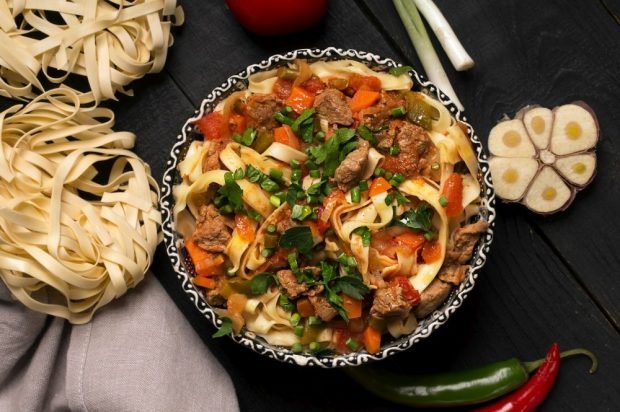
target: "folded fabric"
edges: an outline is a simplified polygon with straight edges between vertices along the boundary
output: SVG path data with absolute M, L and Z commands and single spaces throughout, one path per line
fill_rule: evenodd
M 88 325 L 73 326 L 63 320 L 33 312 L 11 298 L 4 285 L 0 283 L 0 389 L 0 411 L 14 411 L 68 410 L 83 411 L 137 411 L 204 410 L 235 411 L 239 409 L 234 389 L 229 376 L 197 335 L 154 277 L 149 273 L 144 282 L 121 298 L 100 311 Z

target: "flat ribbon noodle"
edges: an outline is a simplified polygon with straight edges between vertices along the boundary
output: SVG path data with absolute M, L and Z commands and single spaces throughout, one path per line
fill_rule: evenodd
M 130 150 L 136 138 L 132 133 L 113 131 L 114 117 L 109 109 L 84 110 L 76 93 L 67 89 L 55 89 L 43 94 L 24 107 L 13 107 L 0 114 L 0 202 L 0 277 L 15 297 L 33 310 L 65 318 L 76 324 L 87 323 L 98 308 L 119 297 L 142 280 L 152 260 L 156 246 L 160 240 L 160 214 L 156 207 L 159 195 L 157 185 L 151 176 L 149 167 Z M 113 161 L 106 180 L 99 178 L 96 164 Z

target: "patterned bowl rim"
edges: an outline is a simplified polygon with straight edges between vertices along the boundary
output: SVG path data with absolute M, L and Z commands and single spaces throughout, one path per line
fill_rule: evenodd
M 445 106 L 453 116 L 466 126 L 468 135 L 475 148 L 481 172 L 480 181 L 482 189 L 482 198 L 480 216 L 489 223 L 489 228 L 480 241 L 472 258 L 472 263 L 465 279 L 451 294 L 441 306 L 421 321 L 415 331 L 383 345 L 379 353 L 371 354 L 364 351 L 340 355 L 318 357 L 308 353 L 294 354 L 288 349 L 269 344 L 251 332 L 243 330 L 241 334 L 230 337 L 233 341 L 269 358 L 288 363 L 303 366 L 315 366 L 327 368 L 355 366 L 385 358 L 408 349 L 447 322 L 449 318 L 462 304 L 472 290 L 480 272 L 486 261 L 493 237 L 493 228 L 496 214 L 495 207 L 495 194 L 492 185 L 487 156 L 478 137 L 464 115 L 451 100 L 448 96 L 414 70 L 410 70 L 410 74 L 414 81 L 414 87 L 421 87 L 427 90 Z M 297 58 L 334 60 L 343 58 L 359 61 L 373 66 L 386 68 L 400 66 L 394 60 L 358 50 L 330 47 L 323 49 L 301 49 L 282 54 L 276 54 L 256 64 L 252 64 L 239 73 L 230 77 L 220 86 L 214 88 L 202 102 L 199 109 L 186 121 L 171 150 L 162 184 L 160 204 L 162 212 L 162 226 L 167 254 L 186 295 L 200 313 L 216 327 L 221 326 L 222 322 L 191 281 L 191 276 L 184 267 L 179 238 L 176 233 L 172 216 L 172 210 L 174 203 L 172 187 L 177 181 L 176 168 L 193 129 L 192 123 L 214 108 L 219 101 L 233 91 L 236 85 L 245 84 L 249 76 L 254 73 L 267 70 Z

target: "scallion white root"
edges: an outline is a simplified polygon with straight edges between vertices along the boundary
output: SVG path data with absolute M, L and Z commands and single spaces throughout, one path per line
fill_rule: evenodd
M 448 22 L 439 9 L 432 0 L 414 0 L 416 6 L 419 11 L 425 18 L 429 24 L 450 60 L 452 64 L 457 71 L 464 71 L 470 69 L 474 64 L 473 60 L 464 48 Z
M 413 1 L 393 0 L 396 9 L 405 27 L 429 79 L 454 102 L 460 110 L 464 109 L 453 88 L 433 47 L 421 17 Z

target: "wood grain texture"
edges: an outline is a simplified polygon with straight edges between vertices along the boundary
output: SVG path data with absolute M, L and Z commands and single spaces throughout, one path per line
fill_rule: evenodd
M 600 3 L 582 0 L 572 2 L 548 1 L 507 1 L 499 3 L 488 0 L 458 2 L 436 1 L 477 65 L 470 72 L 460 73 L 455 72 L 439 46 L 439 54 L 454 87 L 468 111 L 468 116 L 484 143 L 493 124 L 506 115 L 513 116 L 518 109 L 531 103 L 551 107 L 579 100 L 587 102 L 597 114 L 601 129 L 601 140 L 598 146 L 598 175 L 592 184 L 580 194 L 569 210 L 552 217 L 539 217 L 519 207 L 509 209 L 511 213 L 519 213 L 549 240 L 581 284 L 585 287 L 616 328 L 620 331 L 620 284 L 617 277 L 620 259 L 617 253 L 617 235 L 620 224 L 616 211 L 620 206 L 620 151 L 616 137 L 620 124 L 620 111 L 616 110 L 620 90 L 620 50 L 618 46 L 620 28 Z M 363 1 L 360 6 L 373 14 L 405 57 L 416 64 L 418 58 L 394 9 L 376 1 Z

